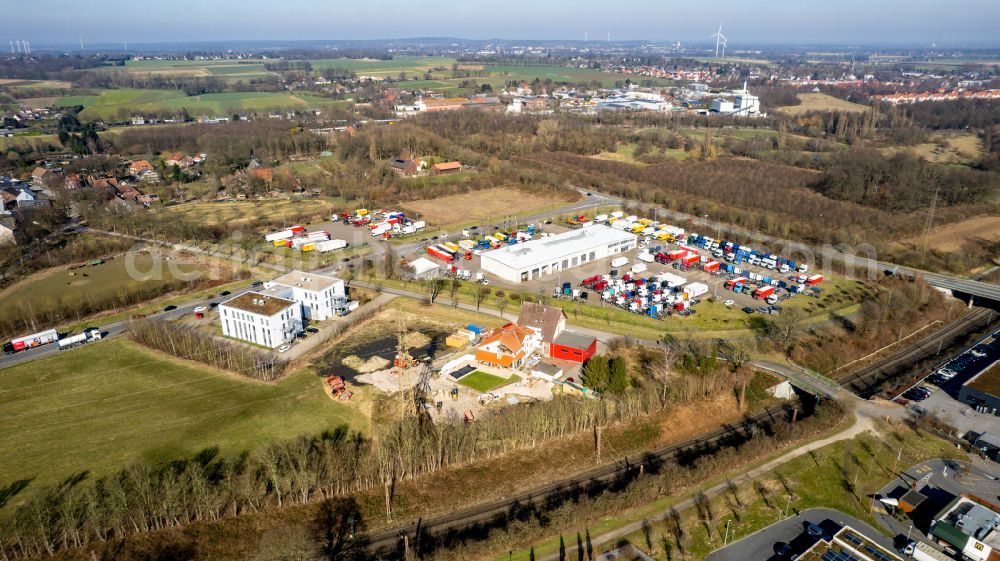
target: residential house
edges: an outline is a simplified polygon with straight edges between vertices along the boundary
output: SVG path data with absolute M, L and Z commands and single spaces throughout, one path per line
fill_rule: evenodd
M 118 197 L 124 200 L 134 202 L 138 202 L 137 199 L 144 194 L 131 184 L 121 184 L 117 192 Z
M 27 184 L 22 183 L 20 184 L 6 187 L 1 191 L 5 194 L 1 195 L 3 199 L 5 209 L 20 208 L 27 208 L 50 205 L 52 202 L 41 194 L 31 190 Z
M 409 159 L 394 159 L 390 165 L 392 170 L 398 175 L 402 177 L 411 177 L 416 175 L 422 167 L 422 161 Z
M 148 169 L 140 172 L 137 175 L 138 180 L 142 183 L 152 183 L 159 182 L 161 178 L 160 174 L 156 171 L 152 169 Z
M 194 161 L 192 158 L 179 152 L 175 152 L 168 157 L 164 162 L 165 166 L 169 168 L 173 166 L 177 166 L 181 169 L 185 169 L 193 165 Z
M 86 185 L 84 181 L 79 174 L 68 174 L 64 179 L 64 188 L 68 190 L 78 189 Z
M 498 367 L 513 368 L 520 368 L 531 355 L 540 345 L 540 332 L 530 328 L 511 323 L 501 328 L 495 329 L 485 338 L 476 351 L 476 360 L 482 363 Z
M 0 217 L 0 245 L 15 244 L 16 242 L 15 234 L 16 230 L 16 220 L 12 217 L 8 216 Z
M 58 171 L 52 169 L 41 167 L 37 167 L 33 169 L 31 183 L 37 187 L 45 187 L 48 181 L 54 180 L 60 175 Z
M 146 160 L 140 160 L 132 162 L 129 166 L 129 172 L 134 176 L 140 176 L 143 172 L 150 171 L 154 170 L 153 166 Z
M 555 339 L 566 329 L 566 316 L 561 308 L 528 302 L 523 302 L 516 324 L 538 330 L 541 335 L 541 352 L 547 356 L 551 355 L 551 346 Z
M 462 171 L 462 164 L 457 161 L 434 164 L 431 169 L 431 173 L 434 175 L 444 175 L 458 173 Z
M 10 129 L 6 128 L 0 128 L 0 137 L 9 138 L 14 136 L 14 131 Z
M 142 116 L 134 116 L 131 120 L 131 124 L 134 125 L 144 125 L 146 122 L 144 117 Z

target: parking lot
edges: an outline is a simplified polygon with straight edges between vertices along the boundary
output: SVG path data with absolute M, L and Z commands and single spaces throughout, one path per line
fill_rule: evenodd
M 985 337 L 952 359 L 945 361 L 926 376 L 905 391 L 897 398 L 897 402 L 909 406 L 919 412 L 925 412 L 937 415 L 963 432 L 973 430 L 979 432 L 988 431 L 1000 434 L 1000 418 L 988 411 L 977 411 L 976 407 L 961 403 L 957 399 L 963 385 L 978 374 L 1000 359 L 1000 330 Z
M 678 245 L 653 239 L 626 253 L 614 256 L 619 257 L 623 255 L 629 259 L 629 264 L 616 270 L 611 265 L 612 257 L 600 259 L 575 268 L 563 270 L 556 274 L 515 284 L 488 275 L 491 286 L 517 290 L 549 296 L 556 295 L 565 282 L 578 289 L 581 282 L 585 279 L 614 272 L 619 277 L 630 273 L 632 267 L 641 262 L 635 257 L 641 253 L 656 253 L 677 249 Z M 690 283 L 702 283 L 710 288 L 704 298 L 713 297 L 720 301 L 732 301 L 731 306 L 736 309 L 749 308 L 759 311 L 768 308 L 762 300 L 753 299 L 749 291 L 737 293 L 724 288 L 725 282 L 736 275 L 719 272 L 712 273 L 704 271 L 697 264 L 686 270 L 680 270 L 678 263 L 663 264 L 655 261 L 643 263 L 647 269 L 637 275 L 643 278 L 655 276 L 665 271 L 680 275 Z M 468 271 L 473 279 L 480 271 L 480 251 L 476 250 L 468 261 L 462 257 L 450 265 Z M 743 264 L 744 272 L 754 272 L 763 276 L 770 275 L 784 280 L 786 275 L 781 275 L 764 267 Z M 443 242 L 444 238 L 436 240 L 429 238 L 408 254 L 407 258 L 428 257 L 422 248 L 425 244 Z M 541 231 L 554 234 L 569 231 L 567 227 L 557 224 L 541 224 Z M 467 231 L 473 239 L 491 231 L 492 226 Z M 600 294 L 590 291 L 585 298 L 588 302 L 599 303 Z M 793 296 L 786 291 L 778 290 L 779 302 Z M 463 232 L 455 232 L 448 236 L 452 240 L 463 239 Z M 804 294 L 795 297 L 808 297 Z M 443 268 L 448 266 L 441 262 Z

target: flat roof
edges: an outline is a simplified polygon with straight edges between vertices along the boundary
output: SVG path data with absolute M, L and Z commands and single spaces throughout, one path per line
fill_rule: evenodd
M 268 316 L 272 316 L 293 305 L 298 305 L 294 302 L 286 299 L 257 292 L 248 292 L 222 303 L 220 306 L 223 306 L 261 315 Z
M 482 259 L 490 259 L 513 269 L 523 269 L 556 261 L 573 254 L 577 254 L 596 247 L 627 241 L 635 241 L 637 235 L 602 225 L 593 225 L 552 236 L 506 246 L 483 254 Z
M 312 291 L 321 291 L 343 281 L 339 278 L 300 271 L 293 271 L 269 281 L 272 283 L 290 287 L 297 287 Z
M 1000 361 L 996 361 L 990 366 L 985 369 L 964 384 L 969 387 L 990 395 L 1000 397 Z
M 566 331 L 557 336 L 554 342 L 558 345 L 572 348 L 585 350 L 592 344 L 595 339 L 593 336 L 588 336 Z

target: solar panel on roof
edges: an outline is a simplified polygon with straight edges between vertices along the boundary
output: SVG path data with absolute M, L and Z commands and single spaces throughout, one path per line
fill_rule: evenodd
M 857 557 L 845 551 L 837 552 L 830 550 L 821 556 L 821 561 L 860 561 Z
M 878 561 L 892 561 L 892 559 L 874 547 L 870 545 L 865 545 L 863 549 Z
M 844 540 L 848 542 L 858 546 L 862 545 L 862 540 L 853 534 L 849 532 L 845 532 L 842 536 Z

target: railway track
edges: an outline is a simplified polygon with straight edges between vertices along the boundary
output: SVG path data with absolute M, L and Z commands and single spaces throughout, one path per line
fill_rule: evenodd
M 359 545 L 372 558 L 389 558 L 402 552 L 404 538 L 411 547 L 419 547 L 419 540 L 424 536 L 439 536 L 453 531 L 471 528 L 504 518 L 520 509 L 570 497 L 572 493 L 582 492 L 589 486 L 613 483 L 617 480 L 627 480 L 645 471 L 653 471 L 670 461 L 682 458 L 685 453 L 697 454 L 701 451 L 711 450 L 747 441 L 758 429 L 765 429 L 775 420 L 792 418 L 793 411 L 801 409 L 801 401 L 795 400 L 780 407 L 766 409 L 745 418 L 738 424 L 724 426 L 694 438 L 613 462 L 596 466 L 583 472 L 500 499 L 413 522 L 370 531 L 359 537 Z
M 941 350 L 946 349 L 961 337 L 969 333 L 986 328 L 999 316 L 996 312 L 983 308 L 978 308 L 946 326 L 924 339 L 839 380 L 843 386 L 866 398 L 877 392 L 881 383 L 898 376 L 903 368 L 937 356 Z

